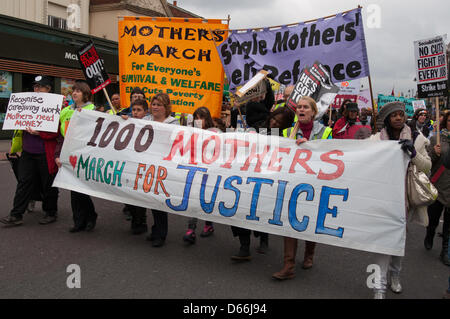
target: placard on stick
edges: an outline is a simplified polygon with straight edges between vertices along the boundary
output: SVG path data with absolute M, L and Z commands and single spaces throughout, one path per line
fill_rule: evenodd
M 446 35 L 443 35 L 432 38 L 416 41 L 414 43 L 416 63 L 416 70 L 418 90 L 418 98 L 424 98 L 442 96 L 446 95 L 448 89 L 447 85 L 448 75 L 448 71 L 446 55 Z
M 94 94 L 101 90 L 111 83 L 105 68 L 103 60 L 100 57 L 92 41 L 90 41 L 77 52 L 79 61 L 84 74 L 87 81 L 91 89 L 92 94 Z
M 321 117 L 327 110 L 329 106 L 334 100 L 339 90 L 337 86 L 331 82 L 331 78 L 330 75 L 326 69 L 320 62 L 316 61 L 312 67 L 308 67 L 303 70 L 291 94 L 286 101 L 286 106 L 290 107 L 294 112 L 299 101 L 302 97 L 307 96 L 313 98 L 316 102 L 318 110 L 317 118 Z
M 26 93 L 13 93 L 10 98 L 3 126 L 3 130 L 22 130 L 29 128 L 39 131 L 52 132 L 57 132 L 58 130 L 60 113 L 64 96 L 56 94 L 46 93 L 24 92 Z

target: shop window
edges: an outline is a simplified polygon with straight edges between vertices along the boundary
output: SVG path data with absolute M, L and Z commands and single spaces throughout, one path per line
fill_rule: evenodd
M 12 84 L 13 80 L 12 73 L 3 71 L 0 71 L 0 123 L 3 123 L 9 100 L 9 98 L 12 92 Z

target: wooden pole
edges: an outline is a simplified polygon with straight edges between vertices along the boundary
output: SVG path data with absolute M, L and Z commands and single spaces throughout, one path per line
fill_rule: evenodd
M 105 88 L 103 88 L 103 91 L 111 108 L 113 110 L 114 114 L 117 114 L 117 111 L 114 106 L 113 106 L 108 94 Z
M 295 138 L 297 133 L 299 129 L 299 127 L 300 121 L 298 120 L 295 125 L 291 132 L 289 137 L 290 139 L 294 139 Z
M 321 18 L 313 19 L 305 21 L 303 21 L 303 23 L 307 23 L 314 22 L 320 19 L 327 19 L 331 18 L 336 17 L 337 14 L 333 14 L 333 15 L 326 16 Z M 279 28 L 286 26 L 288 27 L 300 24 L 297 22 L 295 23 L 294 23 L 283 25 L 272 26 L 268 27 L 268 29 L 272 29 Z M 247 31 L 250 29 L 231 29 L 225 30 L 215 29 L 215 31 L 238 31 L 236 32 L 243 31 Z M 340 13 L 344 14 L 350 12 L 355 9 L 351 9 Z M 260 30 L 263 28 L 253 28 L 249 30 Z M 358 6 L 358 8 L 363 8 L 360 6 Z
M 440 145 L 440 120 L 439 122 L 440 114 L 439 101 L 439 97 L 436 97 L 435 99 L 436 117 L 436 135 L 437 139 L 436 144 L 439 145 Z
M 370 74 L 368 77 L 369 83 L 370 92 L 372 108 L 372 115 L 374 122 L 373 132 L 371 133 L 376 133 L 377 127 L 377 121 L 375 111 L 375 106 L 373 102 L 374 101 L 373 94 L 371 78 Z

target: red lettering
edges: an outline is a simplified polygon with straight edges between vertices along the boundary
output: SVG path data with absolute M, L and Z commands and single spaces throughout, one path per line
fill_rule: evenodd
M 140 171 L 142 167 L 145 171 L 146 165 L 144 164 L 139 163 L 138 166 L 136 175 L 135 184 L 133 189 L 136 190 L 137 190 L 138 186 L 138 181 L 142 176 L 142 174 L 140 174 Z
M 153 192 L 157 195 L 159 195 L 158 189 L 158 185 L 160 185 L 166 197 L 170 197 L 165 188 L 162 181 L 167 177 L 167 169 L 164 167 L 161 166 L 158 168 L 157 179 L 155 186 L 155 192 Z
M 315 175 L 316 173 L 308 166 L 306 162 L 311 158 L 312 154 L 313 153 L 309 150 L 303 149 L 298 149 L 294 157 L 289 171 L 290 173 L 294 173 L 296 172 L 295 168 L 296 164 L 300 164 L 306 171 L 307 174 L 311 174 Z M 302 153 L 306 154 L 306 158 L 300 158 L 300 154 L 302 154 Z
M 247 171 L 250 165 L 250 162 L 255 158 L 257 159 L 257 163 L 255 167 L 255 172 L 261 172 L 261 168 L 262 162 L 267 154 L 270 148 L 269 144 L 265 146 L 263 152 L 260 154 L 256 154 L 256 144 L 255 142 L 252 146 L 250 155 L 248 157 L 245 163 L 240 169 L 242 171 Z
M 318 175 L 318 179 L 325 180 L 333 180 L 339 178 L 343 174 L 345 169 L 345 165 L 343 161 L 334 159 L 330 159 L 330 155 L 334 154 L 339 156 L 343 156 L 345 154 L 341 151 L 337 150 L 334 150 L 327 153 L 322 154 L 320 158 L 323 162 L 328 163 L 329 163 L 336 166 L 337 168 L 336 172 L 328 174 L 323 172 L 324 171 L 320 170 Z
M 147 193 L 151 191 L 151 189 L 153 182 L 155 174 L 155 166 L 153 165 L 151 165 L 146 173 L 144 180 L 143 187 L 144 193 Z M 151 178 L 149 182 L 149 177 L 151 174 Z M 156 189 L 155 192 L 156 193 L 157 193 Z
M 171 150 L 169 155 L 162 159 L 166 160 L 171 161 L 175 155 L 178 150 L 180 154 L 183 157 L 185 153 L 190 152 L 190 161 L 189 163 L 193 165 L 197 165 L 197 162 L 195 161 L 196 157 L 196 148 L 198 136 L 198 133 L 193 133 L 189 140 L 186 144 L 187 145 L 183 147 L 184 135 L 184 131 L 180 131 L 177 135 L 172 146 Z
M 202 147 L 202 162 L 205 164 L 210 164 L 216 161 L 220 154 L 220 151 L 221 141 L 219 137 L 215 135 L 213 135 L 204 141 Z M 215 141 L 214 147 L 214 151 L 212 156 L 210 160 L 206 158 L 205 150 L 209 143 L 209 142 L 213 140 Z
M 277 157 L 280 152 L 283 153 L 289 154 L 291 150 L 290 148 L 282 148 L 276 147 L 274 151 L 273 152 L 272 156 L 267 169 L 273 171 L 281 171 L 282 167 L 282 166 L 275 167 L 274 165 L 281 162 L 282 158 L 281 157 L 279 158 Z
M 232 144 L 232 147 L 229 159 L 227 161 L 224 165 L 221 165 L 221 167 L 226 168 L 231 168 L 231 164 L 235 158 L 236 156 L 238 147 L 247 147 L 249 146 L 249 142 L 235 139 L 226 139 L 225 142 L 225 144 Z

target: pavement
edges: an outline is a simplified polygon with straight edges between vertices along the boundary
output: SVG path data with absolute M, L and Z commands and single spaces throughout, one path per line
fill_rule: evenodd
M 9 153 L 10 148 L 11 144 L 11 140 L 0 140 L 0 161 L 4 161 L 7 160 L 6 153 Z

